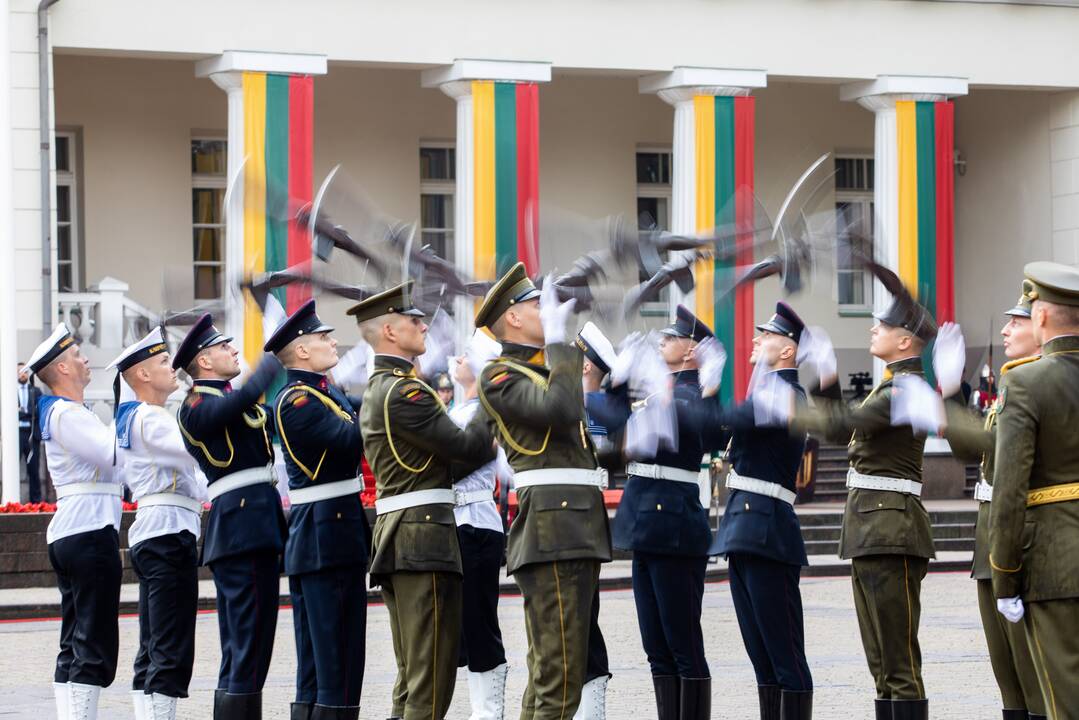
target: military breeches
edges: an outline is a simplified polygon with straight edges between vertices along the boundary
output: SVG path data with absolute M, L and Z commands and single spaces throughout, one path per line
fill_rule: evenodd
M 506 662 L 504 647 L 497 614 L 498 608 L 500 571 L 506 543 L 505 535 L 501 532 L 465 525 L 457 528 L 463 569 L 462 594 L 462 618 L 459 666 L 468 666 L 470 672 L 487 672 Z
M 587 660 L 593 600 L 598 583 L 600 564 L 599 560 L 581 559 L 529 564 L 517 570 L 513 575 L 523 595 L 528 648 L 527 661 L 529 678 L 522 703 L 521 720 L 570 720 L 578 707 L 587 670 Z
M 273 650 L 279 606 L 279 554 L 272 550 L 263 550 L 222 558 L 213 562 L 211 568 L 216 589 L 218 623 L 222 657 L 217 688 L 232 694 L 245 694 L 261 692 L 265 682 Z
M 1079 599 L 1070 598 L 1026 603 L 1026 613 L 1022 621 L 1025 628 L 1035 667 L 1040 683 L 1048 717 L 1052 720 L 1079 720 L 1079 660 L 1079 633 L 1075 632 L 1079 625 Z
M 803 613 L 799 585 L 801 567 L 750 554 L 729 554 L 730 588 L 739 626 L 745 647 L 753 665 L 758 686 L 778 686 L 783 690 L 806 692 L 813 690 L 812 679 L 805 655 Z
M 139 580 L 139 648 L 134 661 L 133 689 L 178 698 L 186 698 L 193 669 L 195 633 L 198 597 L 198 564 L 197 541 L 189 531 L 145 539 L 130 550 L 130 557 Z
M 1010 623 L 998 612 L 991 580 L 977 580 L 978 603 L 992 668 L 1001 696 L 1003 709 L 1027 710 L 1034 715 L 1045 715 L 1045 709 L 1040 686 L 1027 640 L 1023 623 Z
M 691 557 L 655 554 L 636 550 L 633 554 L 632 569 L 633 592 L 643 647 L 653 676 L 678 676 L 691 679 L 703 679 L 711 676 L 705 655 L 703 635 L 701 625 L 702 603 L 707 556 Z
M 394 712 L 400 711 L 404 720 L 441 720 L 449 708 L 455 685 L 459 648 L 462 611 L 462 577 L 454 573 L 436 572 L 395 572 L 381 578 L 382 592 L 388 610 L 398 669 L 398 682 L 394 692 Z
M 297 685 L 296 702 L 341 707 L 359 707 L 365 666 L 366 617 L 367 613 L 366 570 L 364 564 L 352 564 L 291 576 L 289 582 L 292 603 L 297 659 Z
M 122 570 L 117 531 L 110 526 L 102 529 L 59 539 L 48 545 L 49 560 L 56 573 L 61 597 L 61 615 L 60 650 L 56 662 L 54 681 L 60 683 L 72 682 L 104 687 L 110 685 L 115 677 L 118 654 L 118 611 Z
M 926 558 L 902 555 L 876 555 L 852 558 L 852 579 L 855 608 L 864 650 L 870 671 L 874 679 L 878 698 L 898 700 L 923 699 L 925 695 L 921 672 L 921 658 L 918 632 L 920 617 L 920 586 L 929 566 Z

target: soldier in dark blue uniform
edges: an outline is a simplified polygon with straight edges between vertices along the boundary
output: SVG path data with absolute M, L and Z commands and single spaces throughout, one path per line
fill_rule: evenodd
M 710 717 L 711 683 L 700 622 L 705 572 L 711 535 L 706 510 L 701 504 L 698 480 L 702 457 L 708 449 L 700 418 L 705 416 L 693 347 L 713 333 L 683 306 L 678 306 L 675 323 L 665 329 L 660 351 L 671 373 L 678 424 L 678 451 L 659 450 L 653 457 L 627 465 L 628 480 L 611 530 L 615 547 L 633 552 L 633 588 L 642 640 L 652 671 L 659 720 L 698 720 Z M 591 392 L 585 397 L 589 416 L 615 434 L 626 424 L 633 408 L 626 383 L 602 393 Z
M 356 406 L 324 375 L 337 364 L 336 342 L 330 335 L 333 328 L 322 323 L 311 300 L 291 315 L 265 344 L 265 351 L 273 352 L 287 369 L 287 382 L 276 398 L 274 413 L 289 480 L 289 535 L 285 549 L 285 572 L 289 576 L 297 651 L 297 698 L 292 707 L 292 720 L 357 720 L 365 659 L 366 607 L 366 573 L 370 544 L 370 530 L 359 495 L 362 489 L 360 464 L 363 448 Z
M 187 448 L 208 479 L 211 505 L 200 562 L 210 567 L 215 582 L 222 658 L 214 705 L 214 720 L 252 720 L 261 718 L 261 696 L 272 654 L 278 613 L 280 558 L 288 534 L 273 468 L 273 426 L 270 415 L 258 401 L 282 368 L 276 357 L 266 354 L 255 372 L 234 392 L 230 382 L 240 374 L 238 355 L 230 340 L 214 327 L 210 314 L 203 315 L 184 338 L 173 359 L 173 368 L 185 370 L 194 383 L 178 414 L 178 422 Z
M 709 553 L 727 555 L 731 591 L 742 637 L 757 676 L 761 720 L 803 720 L 811 717 L 812 680 L 805 656 L 803 620 L 799 583 L 801 567 L 808 564 L 799 523 L 793 508 L 796 478 L 804 456 L 805 434 L 790 434 L 785 427 L 756 427 L 751 399 L 735 407 L 722 408 L 713 400 L 708 412 L 712 425 L 726 425 L 732 432 L 728 456 L 731 468 L 726 484 L 730 491 L 723 519 Z M 759 334 L 754 338 L 751 362 L 757 365 L 756 373 L 776 372 L 780 380 L 791 384 L 795 397 L 804 399 L 806 393 L 798 383 L 797 352 L 805 324 L 787 304 L 779 302 L 770 321 L 756 327 Z

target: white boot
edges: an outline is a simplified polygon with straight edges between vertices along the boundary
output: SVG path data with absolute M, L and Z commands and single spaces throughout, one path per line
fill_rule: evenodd
M 491 670 L 480 673 L 469 673 L 470 679 L 470 697 L 475 697 L 472 701 L 473 713 L 471 720 L 504 720 L 504 704 L 505 686 L 508 669 L 508 665 L 504 663 Z M 472 689 L 473 675 L 475 678 L 476 688 L 474 696 Z
M 606 674 L 588 682 L 583 686 L 580 704 L 574 716 L 574 720 L 605 720 L 605 700 L 606 690 L 609 678 Z
M 134 710 L 134 716 L 135 720 L 151 720 L 150 709 L 150 697 L 142 690 L 132 690 L 130 693 Z
M 480 673 L 467 672 L 467 678 L 471 710 L 471 714 L 468 720 L 480 720 L 482 705 L 479 686 L 479 681 Z
M 72 682 L 68 684 L 70 689 L 70 703 L 69 720 L 96 720 L 101 687 Z
M 57 720 L 70 720 L 70 688 L 68 683 L 58 683 L 54 682 L 53 684 L 55 701 L 57 714 Z
M 150 711 L 149 720 L 175 720 L 178 699 L 158 693 L 154 693 L 149 696 L 150 700 Z

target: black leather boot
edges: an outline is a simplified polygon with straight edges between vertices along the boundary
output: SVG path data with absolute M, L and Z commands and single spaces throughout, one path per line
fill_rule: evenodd
M 658 720 L 679 720 L 679 712 L 680 677 L 676 676 L 653 676 L 653 680 L 657 709 Z
M 878 699 L 875 700 L 875 720 L 893 720 L 892 707 L 892 701 L 889 699 Z
M 779 686 L 775 685 L 758 685 L 758 690 L 760 713 L 760 720 L 780 720 L 781 700 L 781 690 Z
M 313 703 L 299 703 L 295 702 L 290 704 L 291 709 L 290 720 L 311 720 L 313 707 Z
M 1031 720 L 1048 720 L 1047 715 L 1037 715 L 1032 713 L 1027 717 Z M 1016 718 L 1021 717 L 1020 715 Z
M 228 692 L 224 689 L 219 688 L 215 689 L 213 709 L 213 720 L 225 720 L 227 716 L 223 714 L 223 708 L 221 707 L 222 699 Z
M 311 715 L 310 720 L 358 720 L 359 714 L 359 706 L 327 706 L 316 704 Z
M 928 699 L 920 699 L 916 700 L 892 700 L 892 716 L 893 720 L 928 720 Z
M 680 689 L 679 716 L 680 720 L 709 720 L 711 707 L 711 678 L 700 679 L 680 678 Z
M 805 692 L 801 692 L 782 690 L 780 712 L 780 720 L 811 720 L 812 714 L 812 699 L 813 695 L 812 691 Z
M 261 720 L 261 703 L 262 693 L 238 694 L 232 694 L 219 690 L 215 697 L 214 720 Z
M 1029 716 L 1026 709 L 1003 709 L 1002 714 L 1003 720 L 1028 720 L 1028 718 L 1035 718 L 1039 716 Z

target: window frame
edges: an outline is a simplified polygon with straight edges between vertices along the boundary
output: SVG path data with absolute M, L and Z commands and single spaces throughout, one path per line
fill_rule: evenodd
M 192 296 L 196 302 L 218 300 L 224 298 L 224 279 L 226 275 L 225 263 L 227 236 L 227 219 L 222 215 L 220 223 L 198 223 L 194 222 L 192 206 L 191 237 L 193 242 L 195 230 L 204 229 L 218 229 L 221 244 L 219 255 L 221 259 L 217 261 L 206 261 L 196 260 L 194 256 L 194 248 L 192 245 Z M 217 267 L 221 281 L 221 293 L 213 297 L 198 297 L 195 279 L 195 270 L 200 267 Z M 228 183 L 227 168 L 226 172 L 220 175 L 191 172 L 191 190 L 226 190 Z M 190 137 L 189 145 L 199 141 L 224 143 L 227 158 L 227 136 L 215 134 L 195 134 Z M 189 202 L 194 203 L 193 192 Z
M 673 177 L 674 173 L 673 156 L 673 148 L 669 145 L 648 144 L 635 147 L 634 163 L 635 195 L 635 207 L 640 198 L 666 200 L 668 226 L 665 230 L 670 230 L 669 226 L 673 207 Z M 636 182 L 637 156 L 641 154 L 664 154 L 668 156 L 668 169 L 671 179 L 670 183 L 644 183 Z M 644 317 L 666 317 L 670 315 L 670 292 L 669 287 L 663 290 L 659 299 L 643 303 L 640 307 L 639 314 Z M 638 222 L 638 217 L 634 217 L 634 224 Z
M 455 261 L 456 216 L 455 212 L 456 190 L 456 179 L 425 179 L 420 175 L 420 200 L 421 210 L 419 214 L 420 222 L 419 232 L 421 241 L 428 234 L 438 234 L 444 238 L 443 244 L 445 249 L 444 258 L 451 263 Z M 422 198 L 426 195 L 438 195 L 447 197 L 450 207 L 454 209 L 454 219 L 453 224 L 447 227 L 423 227 L 422 222 Z M 453 150 L 456 157 L 456 142 L 447 140 L 421 140 L 417 150 L 417 159 L 424 149 L 438 149 Z M 456 176 L 456 168 L 453 175 Z
M 841 275 L 858 273 L 859 271 L 840 268 L 836 257 L 834 286 L 839 315 L 843 317 L 871 317 L 874 305 L 874 285 L 872 274 L 865 270 L 860 271 L 862 278 L 864 303 L 844 303 L 839 300 L 839 279 Z M 875 234 L 875 193 L 873 189 L 841 189 L 834 187 L 833 207 L 837 207 L 839 203 L 858 204 L 862 206 L 863 217 L 870 217 L 868 241 L 872 244 Z M 844 160 L 875 160 L 873 152 L 844 152 L 835 154 L 835 161 Z M 837 236 L 836 253 L 839 248 Z M 866 173 L 867 178 L 871 175 Z
M 53 200 L 56 213 L 56 231 L 54 239 L 56 262 L 56 282 L 57 292 L 81 292 L 84 286 L 83 273 L 83 251 L 81 235 L 81 185 L 79 178 L 81 165 L 80 134 L 77 129 L 58 129 L 54 131 L 53 141 L 54 147 L 54 185 Z M 68 170 L 60 170 L 56 168 L 56 151 L 59 137 L 66 138 L 68 146 Z M 69 218 L 66 222 L 59 219 L 59 187 L 67 187 L 69 198 Z M 69 227 L 69 245 L 71 258 L 64 260 L 60 257 L 59 235 L 61 226 Z M 68 289 L 61 288 L 61 266 L 69 266 L 72 287 Z

